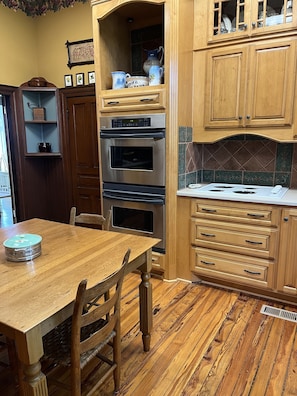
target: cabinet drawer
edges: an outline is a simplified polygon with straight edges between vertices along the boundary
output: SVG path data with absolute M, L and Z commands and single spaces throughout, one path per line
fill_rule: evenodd
M 152 269 L 153 271 L 162 272 L 162 274 L 165 270 L 165 255 L 157 252 L 152 252 Z
M 116 92 L 110 91 L 103 91 L 100 103 L 100 111 L 103 112 L 125 111 L 136 110 L 142 110 L 142 111 L 154 109 L 165 109 L 165 89 L 155 90 L 151 88 L 148 90 L 144 89 L 147 87 L 143 87 L 140 91 L 137 88 L 125 89 Z
M 244 204 L 236 202 L 227 202 L 211 200 L 193 199 L 191 205 L 191 215 L 200 218 L 242 223 L 269 226 L 276 226 L 279 224 L 280 214 L 279 208 L 272 205 L 252 204 Z
M 263 260 L 229 253 L 214 251 L 210 251 L 206 249 L 196 248 L 192 248 L 191 259 L 191 270 L 198 275 L 203 275 L 214 278 L 219 278 L 228 281 L 234 281 L 248 284 L 256 286 L 267 287 L 269 281 L 273 279 L 273 276 L 268 277 L 268 272 L 273 270 L 273 264 L 267 260 Z
M 192 226 L 191 232 L 192 236 L 192 244 L 195 245 L 224 251 L 228 251 L 270 259 L 274 259 L 275 257 L 277 230 L 268 228 L 258 227 L 257 228 L 239 224 L 227 224 L 226 226 L 221 222 L 211 222 L 203 220 L 193 219 L 191 220 Z

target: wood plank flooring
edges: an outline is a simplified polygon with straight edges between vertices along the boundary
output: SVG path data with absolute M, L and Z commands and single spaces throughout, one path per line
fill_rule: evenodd
M 139 275 L 130 273 L 124 281 L 122 304 L 122 360 L 121 395 L 138 396 L 197 396 L 276 396 L 297 395 L 297 347 L 296 324 L 288 321 L 264 315 L 259 312 L 263 303 L 297 312 L 297 308 L 217 288 L 183 282 L 164 282 L 158 279 L 152 278 L 153 296 L 154 327 L 151 342 L 151 350 L 147 353 L 143 352 L 141 335 L 138 322 L 138 291 Z M 0 370 L 0 394 L 7 396 L 16 394 L 9 381 L 8 370 Z M 113 382 L 109 381 L 97 395 L 103 396 L 112 396 Z M 51 386 L 49 395 L 64 396 L 66 393 Z

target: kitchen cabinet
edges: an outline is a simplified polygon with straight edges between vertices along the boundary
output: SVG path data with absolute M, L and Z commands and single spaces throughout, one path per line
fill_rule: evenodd
M 289 295 L 296 296 L 297 294 L 297 266 L 296 262 L 297 252 L 297 246 L 296 242 L 297 238 L 297 208 L 287 208 L 282 211 L 281 225 L 280 244 L 279 263 L 278 267 L 277 286 L 278 291 L 282 292 Z
M 101 100 L 99 108 L 102 113 L 129 111 L 133 108 L 134 111 L 141 110 L 141 111 L 152 110 L 156 110 L 165 109 L 165 89 L 159 89 L 155 87 L 138 87 L 136 88 L 125 89 L 119 90 L 109 90 L 101 91 Z
M 197 199 L 192 199 L 191 204 L 191 270 L 199 276 L 230 281 L 263 289 L 272 289 L 274 285 L 275 265 L 277 259 L 279 232 L 278 226 L 279 222 L 279 213 L 278 208 L 268 205 L 233 203 L 230 209 L 230 203 L 221 201 Z
M 152 273 L 154 273 L 158 275 L 163 275 L 165 270 L 165 255 L 157 252 L 152 251 Z
M 100 112 L 132 112 L 165 109 L 165 84 L 132 88 L 112 89 L 112 83 L 111 72 L 121 70 L 132 75 L 144 75 L 143 63 L 147 56 L 145 49 L 151 49 L 152 44 L 157 48 L 164 45 L 164 1 L 152 0 L 148 2 L 132 2 L 128 0 L 117 1 L 111 0 L 107 2 L 93 0 L 92 4 L 96 73 L 97 102 Z M 150 34 L 154 35 L 152 39 L 141 39 L 142 36 Z
M 296 41 L 285 41 L 275 43 L 267 42 L 255 45 L 238 46 L 222 50 L 212 50 L 208 52 L 207 66 L 206 89 L 205 128 L 228 127 L 246 128 L 255 127 L 292 126 L 294 88 L 296 67 Z M 271 73 L 271 65 L 273 65 L 273 73 Z
M 178 187 L 178 180 L 176 176 L 178 172 L 178 148 L 179 127 L 183 125 L 190 126 L 192 118 L 193 47 L 194 1 L 182 0 L 150 0 L 146 1 L 116 0 L 91 0 L 94 49 L 94 57 L 96 77 L 96 97 L 98 117 L 106 114 L 113 115 L 126 115 L 160 113 L 166 113 L 166 255 L 162 256 L 162 265 L 164 269 L 164 279 L 176 279 L 176 191 Z M 144 50 L 150 50 L 164 46 L 164 72 L 163 83 L 159 85 L 133 88 L 112 89 L 111 71 L 123 71 L 128 72 L 132 75 L 143 75 L 143 63 L 147 58 L 147 54 Z M 161 260 L 160 255 L 157 262 Z
M 297 137 L 295 131 L 296 97 L 296 38 L 297 14 L 293 10 L 297 2 L 289 0 L 231 0 L 205 1 L 195 1 L 194 32 L 193 48 L 194 52 L 193 115 L 193 141 L 200 143 L 213 142 L 239 134 L 258 135 L 281 142 L 295 142 Z
M 293 13 L 293 6 L 294 0 L 263 0 L 259 1 L 247 0 L 210 0 L 209 5 L 208 34 L 208 39 L 210 43 L 216 42 L 256 36 L 287 31 L 295 29 L 297 25 L 296 13 Z
M 194 89 L 197 93 L 194 97 L 194 109 L 200 107 L 202 111 L 194 113 L 194 140 L 198 142 L 210 142 L 239 133 L 250 134 L 257 134 L 277 140 L 295 141 L 294 116 L 296 105 L 294 100 L 296 83 L 296 39 L 284 40 L 279 39 L 262 41 L 252 44 L 229 46 L 195 53 L 194 68 L 200 71 L 194 77 Z M 201 70 L 199 66 L 205 61 L 205 83 L 200 81 Z M 270 71 L 273 64 L 273 73 Z
M 20 115 L 21 127 L 23 130 L 24 147 L 26 156 L 49 157 L 61 155 L 59 121 L 59 98 L 57 88 L 52 84 L 42 80 L 42 86 L 34 86 L 31 79 L 29 82 L 22 85 L 19 89 L 20 101 L 19 99 L 20 109 Z
M 60 107 L 59 92 L 55 86 L 41 77 L 36 77 L 18 87 L 16 98 L 16 105 L 17 123 L 16 134 L 13 140 L 15 145 L 18 149 L 18 154 L 15 158 L 15 163 L 18 171 L 15 177 L 16 183 L 17 205 L 17 221 L 22 221 L 32 218 L 42 218 L 54 221 L 67 221 L 69 210 L 66 205 L 66 186 L 60 134 Z M 51 151 L 47 146 L 40 151 L 39 144 L 50 143 Z

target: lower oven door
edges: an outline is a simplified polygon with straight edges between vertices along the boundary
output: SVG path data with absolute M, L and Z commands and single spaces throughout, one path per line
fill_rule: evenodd
M 133 234 L 154 237 L 162 240 L 152 249 L 161 253 L 165 253 L 165 196 L 155 196 L 135 193 L 103 191 L 103 198 L 104 214 L 111 209 L 111 231 L 124 232 Z

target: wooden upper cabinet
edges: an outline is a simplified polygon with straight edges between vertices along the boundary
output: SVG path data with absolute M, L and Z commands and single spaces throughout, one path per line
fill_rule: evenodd
M 112 89 L 112 71 L 123 71 L 133 76 L 145 76 L 142 65 L 147 58 L 147 50 L 158 49 L 165 46 L 164 39 L 164 1 L 156 0 L 141 1 L 121 0 L 111 0 L 107 1 L 93 0 L 92 3 L 94 53 L 96 77 L 96 91 L 98 110 L 102 112 L 133 111 L 150 111 L 154 109 L 163 109 L 165 105 L 163 91 L 166 74 L 166 66 L 162 85 L 117 89 Z
M 281 42 L 263 42 L 259 44 L 238 46 L 225 49 L 208 50 L 205 102 L 205 128 L 245 128 L 279 126 L 291 126 L 293 119 L 293 112 L 296 60 L 296 42 L 292 40 Z
M 293 108 L 295 89 L 296 61 L 296 40 L 292 40 L 279 43 L 265 43 L 251 46 L 250 50 L 249 69 L 247 92 L 247 100 L 245 125 L 248 127 L 277 126 L 291 126 L 293 122 Z
M 209 15 L 208 38 L 208 42 L 231 40 L 239 38 L 246 38 L 254 36 L 287 31 L 296 28 L 297 22 L 296 18 L 297 14 L 293 15 L 293 9 L 296 5 L 296 0 L 211 0 L 209 3 Z
M 246 78 L 247 48 L 241 47 L 235 48 L 231 48 L 227 50 L 222 49 L 218 50 L 209 50 L 207 60 L 207 68 L 205 100 L 205 120 L 204 124 L 205 128 L 236 127 L 243 127 L 242 116 L 244 113 Z

